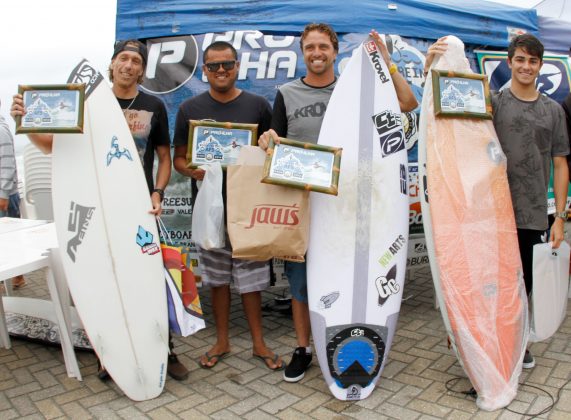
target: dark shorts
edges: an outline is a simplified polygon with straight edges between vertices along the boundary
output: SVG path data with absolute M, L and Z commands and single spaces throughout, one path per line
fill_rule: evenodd
M 284 270 L 289 282 L 291 295 L 298 301 L 305 303 L 308 303 L 307 288 L 306 262 L 299 263 L 297 262 L 285 261 Z
M 546 231 L 526 229 L 517 229 L 518 240 L 521 260 L 522 260 L 523 272 L 527 296 L 531 295 L 533 284 L 533 246 L 537 244 L 544 243 L 546 240 L 547 235 Z

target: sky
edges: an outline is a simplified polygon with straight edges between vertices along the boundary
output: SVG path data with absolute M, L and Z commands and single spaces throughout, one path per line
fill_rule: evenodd
M 0 112 L 14 129 L 14 123 L 9 114 L 12 95 L 17 92 L 18 84 L 56 84 L 65 83 L 70 72 L 82 58 L 87 58 L 104 74 L 112 56 L 115 34 L 116 0 L 3 0 L 0 12 L 0 97 L 1 103 Z M 28 142 L 22 135 L 16 137 L 16 148 L 19 152 Z

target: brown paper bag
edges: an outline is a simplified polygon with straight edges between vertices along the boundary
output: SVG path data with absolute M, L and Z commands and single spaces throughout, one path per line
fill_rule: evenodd
M 227 167 L 227 227 L 233 251 L 233 258 L 264 261 L 275 257 L 292 261 L 302 262 L 307 249 L 310 213 L 309 208 L 309 192 L 297 189 L 260 183 L 264 166 L 250 165 L 232 165 Z

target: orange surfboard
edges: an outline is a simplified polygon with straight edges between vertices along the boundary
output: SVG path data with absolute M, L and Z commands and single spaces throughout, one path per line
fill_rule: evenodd
M 435 288 L 447 330 L 462 366 L 478 394 L 477 404 L 481 409 L 494 410 L 508 405 L 516 395 L 519 376 L 521 372 L 523 355 L 528 336 L 527 302 L 519 253 L 516 227 L 506 171 L 506 160 L 490 119 L 468 118 L 435 115 L 432 81 L 429 73 L 425 86 L 422 106 L 419 149 L 419 168 L 425 171 L 425 195 L 423 204 L 423 216 L 427 222 L 425 228 Z M 441 79 L 440 92 L 442 108 L 471 109 L 485 102 L 485 94 L 477 89 L 478 81 L 470 82 L 460 78 Z M 472 73 L 464 54 L 464 46 L 457 37 L 448 36 L 448 51 L 433 64 L 432 69 L 468 73 Z

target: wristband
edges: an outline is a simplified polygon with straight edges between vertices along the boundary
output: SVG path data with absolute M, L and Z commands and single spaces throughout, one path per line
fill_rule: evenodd
M 161 203 L 164 199 L 164 191 L 163 189 L 155 188 L 153 191 L 153 193 L 158 193 L 160 197 Z
M 563 219 L 565 222 L 567 219 L 567 212 L 563 211 L 564 212 L 559 212 L 555 213 L 555 217 Z
M 392 63 L 389 68 L 389 71 L 390 75 L 393 75 L 396 71 L 397 73 L 398 69 L 396 65 L 397 64 Z

